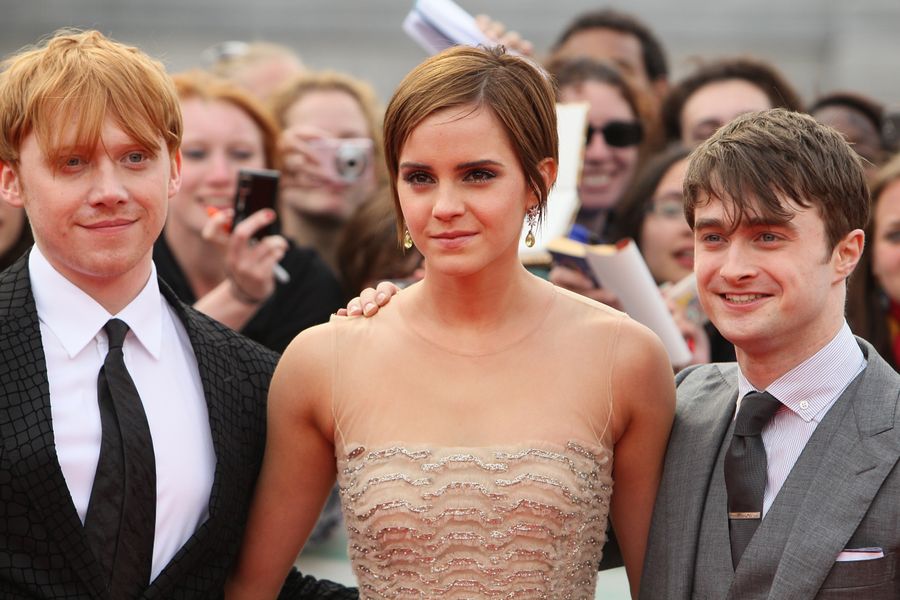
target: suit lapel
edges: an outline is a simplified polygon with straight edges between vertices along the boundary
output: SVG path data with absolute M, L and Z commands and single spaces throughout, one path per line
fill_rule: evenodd
M 646 568 L 649 576 L 659 584 L 657 591 L 665 593 L 667 598 L 690 598 L 693 591 L 693 579 L 701 525 L 707 496 L 720 448 L 733 417 L 736 393 L 736 378 L 733 373 L 723 372 L 725 365 L 711 365 L 692 372 L 679 382 L 675 421 L 669 443 L 659 494 L 657 498 Z
M 733 432 L 733 418 L 736 395 L 735 390 L 734 399 L 729 403 L 731 407 L 725 433 L 717 453 L 700 523 L 699 540 L 699 551 L 694 568 L 694 595 L 699 598 L 725 598 L 733 579 L 734 571 L 731 552 L 727 493 L 724 476 L 724 460 Z
M 184 305 L 164 282 L 160 280 L 160 289 L 166 299 L 172 306 L 186 330 L 194 352 L 206 402 L 216 463 L 209 503 L 209 517 L 183 545 L 147 591 L 144 598 L 165 598 L 172 584 L 184 580 L 186 574 L 196 570 L 208 560 L 208 554 L 221 551 L 223 525 L 212 526 L 223 504 L 227 499 L 243 492 L 241 483 L 235 482 L 231 470 L 227 466 L 236 462 L 234 457 L 227 458 L 249 442 L 244 439 L 235 439 L 235 429 L 226 425 L 235 421 L 229 413 L 241 397 L 239 388 L 235 387 L 243 370 L 226 349 L 213 344 L 209 334 L 203 329 L 209 325 Z
M 50 405 L 50 397 L 45 358 L 36 308 L 31 288 L 27 254 L 0 276 L 0 349 L 14 349 L 18 360 L 0 360 L 0 380 L 14 392 L 0 394 L 0 435 L 10 468 L 15 473 L 16 485 L 29 499 L 37 514 L 30 517 L 33 521 L 37 521 L 49 539 L 70 561 L 70 565 L 96 597 L 104 597 L 103 577 L 84 536 L 83 527 L 73 503 L 57 457 Z
M 825 425 L 820 445 L 821 459 L 809 475 L 810 483 L 800 504 L 794 524 L 789 531 L 771 590 L 772 597 L 813 598 L 833 566 L 835 559 L 856 530 L 885 479 L 895 466 L 900 456 L 900 437 L 894 427 L 900 391 L 894 386 L 885 386 L 885 381 L 896 381 L 896 373 L 863 341 L 861 346 L 869 362 L 868 366 L 847 389 L 830 412 L 842 405 L 845 409 L 834 414 L 831 424 L 827 424 L 830 414 L 819 424 L 814 438 Z M 792 471 L 786 486 L 794 476 Z M 804 494 L 800 489 L 793 493 Z

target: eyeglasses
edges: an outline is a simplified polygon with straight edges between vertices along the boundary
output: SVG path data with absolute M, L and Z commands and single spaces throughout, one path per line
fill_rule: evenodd
M 610 121 L 600 129 L 589 124 L 587 128 L 585 146 L 590 145 L 594 135 L 599 132 L 608 146 L 620 148 L 628 147 L 640 144 L 643 138 L 643 128 L 640 122 L 632 121 Z
M 661 197 L 652 199 L 646 206 L 646 212 L 657 216 L 667 220 L 672 220 L 685 219 L 684 212 L 684 201 L 682 195 L 668 194 Z

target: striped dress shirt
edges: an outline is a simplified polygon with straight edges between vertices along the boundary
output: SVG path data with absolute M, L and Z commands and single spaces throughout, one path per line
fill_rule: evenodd
M 763 516 L 768 511 L 802 451 L 818 425 L 843 392 L 862 370 L 866 367 L 867 363 L 846 321 L 838 334 L 827 344 L 812 356 L 776 380 L 764 390 L 779 400 L 783 405 L 762 431 L 761 435 L 767 457 L 767 480 L 764 497 Z M 738 369 L 739 386 L 738 409 L 742 398 L 755 389 Z

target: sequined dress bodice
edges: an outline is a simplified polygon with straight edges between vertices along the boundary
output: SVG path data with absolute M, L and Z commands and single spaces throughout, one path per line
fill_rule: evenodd
M 377 450 L 352 445 L 338 463 L 338 475 L 351 555 L 362 598 L 593 598 L 597 568 L 603 545 L 611 491 L 611 458 L 605 449 L 571 441 L 563 447 L 525 445 L 519 448 L 430 448 L 396 445 Z
M 601 554 L 612 487 L 611 384 L 621 313 L 545 284 L 553 291 L 542 315 L 518 338 L 486 348 L 431 335 L 406 314 L 408 288 L 396 296 L 374 319 L 333 319 L 333 405 L 337 470 L 351 558 L 362 598 L 580 599 L 594 598 L 596 570 Z

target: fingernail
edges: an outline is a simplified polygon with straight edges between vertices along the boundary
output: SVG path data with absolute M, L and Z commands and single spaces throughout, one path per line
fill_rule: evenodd
M 375 304 L 370 302 L 365 305 L 364 310 L 363 312 L 366 314 L 370 314 L 375 311 L 376 307 L 376 305 Z
M 355 316 L 359 315 L 362 311 L 358 305 L 352 305 L 347 309 L 348 311 L 348 315 Z
M 214 206 L 206 206 L 205 209 L 208 216 L 211 217 L 215 216 L 219 211 L 219 208 L 218 208 Z
M 380 292 L 376 294 L 376 301 L 378 304 L 382 304 L 387 298 L 387 297 L 384 293 Z

